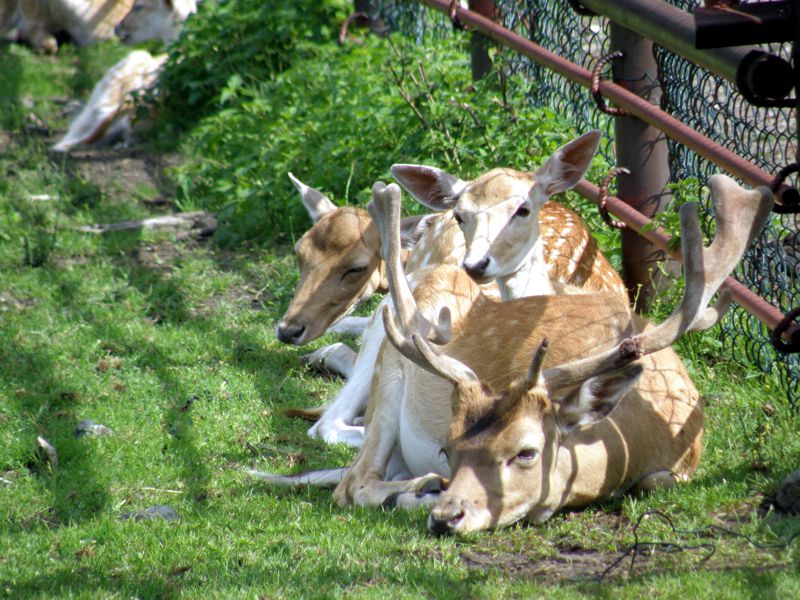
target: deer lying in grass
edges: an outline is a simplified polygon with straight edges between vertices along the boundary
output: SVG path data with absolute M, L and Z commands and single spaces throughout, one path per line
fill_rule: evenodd
M 123 143 L 129 143 L 132 136 L 131 118 L 136 108 L 136 95 L 153 89 L 157 82 L 160 71 L 167 59 L 167 54 L 153 55 L 143 50 L 135 50 L 109 69 L 95 86 L 89 99 L 82 110 L 72 121 L 65 136 L 50 149 L 56 152 L 67 152 L 74 146 L 122 138 Z M 178 37 L 183 23 L 196 9 L 196 0 L 135 0 L 129 13 L 115 29 L 124 42 L 133 43 L 159 38 L 167 45 Z
M 167 59 L 167 53 L 153 57 L 148 51 L 137 50 L 132 52 L 107 71 L 103 78 L 96 84 L 86 105 L 72 122 L 63 138 L 50 149 L 55 152 L 66 152 L 78 144 L 89 144 L 104 139 L 115 139 L 120 137 L 127 143 L 131 134 L 130 118 L 135 108 L 133 93 L 148 90 L 155 84 L 161 67 Z
M 416 165 L 395 165 L 391 170 L 422 204 L 444 212 L 417 225 L 424 231 L 408 257 L 406 272 L 410 275 L 430 265 L 466 263 L 472 275 L 482 281 L 498 278 L 502 298 L 509 299 L 519 294 L 544 293 L 567 284 L 593 289 L 610 289 L 625 293 L 622 281 L 598 249 L 579 216 L 567 208 L 545 200 L 552 195 L 573 187 L 587 170 L 601 137 L 597 131 L 586 134 L 561 147 L 533 174 L 505 169 L 495 169 L 468 183 L 437 169 Z M 386 285 L 378 234 L 370 217 L 359 209 L 338 209 L 320 193 L 294 180 L 315 223 L 295 248 L 301 267 L 301 279 L 291 306 L 278 326 L 279 340 L 300 345 L 319 335 L 361 298 Z M 385 335 L 379 318 L 368 328 L 352 377 L 309 434 L 327 440 L 360 444 L 364 430 L 351 424 L 354 417 L 363 413 L 369 391 L 373 367 Z M 476 256 L 483 269 L 469 265 L 469 256 Z M 301 414 L 316 414 L 310 411 L 297 411 Z
M 687 478 L 697 466 L 701 451 L 702 411 L 697 391 L 670 345 L 686 331 L 704 329 L 716 323 L 731 299 L 726 293 L 712 309 L 708 302 L 768 217 L 774 198 L 766 188 L 746 192 L 726 176 L 716 175 L 709 182 L 718 229 L 711 247 L 704 249 L 693 203 L 680 210 L 686 287 L 681 305 L 666 321 L 654 327 L 632 315 L 620 294 L 532 297 L 501 303 L 485 300 L 469 278 L 449 267 L 434 269 L 412 295 L 399 268 L 396 227 L 400 191 L 392 186 L 375 189 L 377 218 L 390 222 L 387 267 L 391 290 L 398 314 L 397 323 L 388 306 L 384 312 L 385 327 L 392 343 L 402 354 L 400 373 L 388 376 L 382 371 L 393 358 L 386 348 L 377 375 L 365 444 L 333 494 L 339 504 L 411 506 L 435 501 L 428 526 L 437 533 L 473 531 L 507 525 L 521 519 L 541 522 L 563 507 L 578 507 L 632 488 L 649 489 Z M 419 493 L 446 482 L 446 491 L 421 497 Z M 437 351 L 428 340 L 448 343 Z M 331 484 L 334 472 L 318 480 Z
M 384 267 L 380 255 L 380 238 L 370 216 L 365 209 L 350 206 L 338 207 L 320 191 L 305 184 L 289 172 L 289 177 L 299 192 L 301 200 L 313 223 L 312 228 L 295 244 L 295 252 L 300 269 L 300 277 L 292 302 L 277 326 L 276 335 L 281 342 L 294 345 L 303 345 L 311 342 L 327 332 L 362 334 L 369 319 L 346 316 L 359 304 L 377 292 L 387 292 Z M 345 344 L 332 344 L 304 357 L 304 362 L 350 377 L 357 355 Z M 401 221 L 401 237 L 404 248 L 408 249 L 414 245 L 425 227 L 425 217 L 413 217 Z
M 134 0 L 1 0 L 0 16 L 4 16 L 0 24 L 4 28 L 16 27 L 18 39 L 28 42 L 36 50 L 54 54 L 58 49 L 58 43 L 54 34 L 66 31 L 77 45 L 83 46 L 88 45 L 98 40 L 109 39 L 114 36 L 114 28 L 131 9 Z

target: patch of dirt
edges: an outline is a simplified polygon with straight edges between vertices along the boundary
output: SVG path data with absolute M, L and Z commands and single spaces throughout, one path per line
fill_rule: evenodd
M 143 204 L 154 209 L 172 206 L 175 195 L 175 187 L 166 175 L 166 169 L 177 165 L 180 161 L 177 155 L 154 154 L 141 145 L 132 145 L 127 147 L 101 146 L 97 147 L 74 149 L 66 155 L 65 165 L 68 172 L 72 175 L 92 182 L 107 193 L 127 197 L 139 198 L 145 190 L 156 190 L 158 195 L 141 198 Z
M 755 508 L 754 503 L 743 503 L 714 515 L 717 525 L 696 533 L 677 531 L 670 535 L 649 536 L 645 531 L 639 533 L 639 545 L 634 547 L 627 536 L 634 526 L 622 514 L 599 512 L 592 514 L 592 528 L 613 534 L 618 550 L 607 550 L 604 542 L 593 548 L 593 541 L 584 542 L 571 534 L 560 541 L 551 542 L 533 538 L 529 544 L 520 544 L 520 540 L 489 538 L 461 553 L 460 557 L 469 569 L 497 569 L 505 576 L 551 583 L 611 582 L 660 574 L 673 573 L 700 568 L 707 571 L 722 571 L 745 569 L 759 572 L 794 569 L 793 563 L 780 548 L 755 548 L 745 539 L 735 533 L 743 522 L 749 521 Z M 580 519 L 580 513 L 562 515 L 566 519 Z
M 9 291 L 0 292 L 0 312 L 13 311 L 21 311 L 32 307 L 36 304 L 36 300 L 31 297 L 17 297 Z
M 493 553 L 476 550 L 471 550 L 461 554 L 462 559 L 468 567 L 477 569 L 496 568 L 501 570 L 505 576 L 519 577 L 527 579 L 535 578 L 544 582 L 573 582 L 594 580 L 617 558 L 617 554 L 597 552 L 593 550 L 576 548 L 559 552 L 557 556 L 534 559 L 519 553 Z
M 267 304 L 274 299 L 274 295 L 267 289 L 256 290 L 252 287 L 245 285 L 239 286 L 235 285 L 228 288 L 222 293 L 214 294 L 205 300 L 199 303 L 191 310 L 192 316 L 202 318 L 210 316 L 216 308 L 224 304 L 246 304 L 252 311 L 261 311 L 265 310 Z

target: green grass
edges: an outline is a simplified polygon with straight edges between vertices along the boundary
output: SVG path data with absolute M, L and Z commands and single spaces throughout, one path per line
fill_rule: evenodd
M 0 336 L 0 598 L 250 598 L 259 597 L 462 598 L 557 597 L 669 598 L 800 597 L 797 541 L 787 548 L 760 549 L 715 529 L 702 536 L 674 531 L 655 516 L 642 524 L 641 539 L 677 542 L 685 547 L 711 541 L 717 552 L 702 564 L 703 551 L 657 552 L 627 578 L 628 560 L 603 584 L 591 582 L 633 543 L 633 525 L 647 510 L 667 513 L 680 531 L 718 525 L 772 543 L 800 530 L 798 518 L 758 514 L 760 499 L 799 463 L 797 424 L 779 394 L 754 375 L 726 362 L 712 336 L 694 336 L 679 345 L 706 400 L 705 454 L 695 478 L 676 490 L 606 503 L 580 512 L 560 514 L 541 526 L 515 528 L 461 539 L 435 538 L 426 531 L 424 514 L 334 507 L 329 490 L 275 491 L 243 475 L 244 466 L 284 472 L 348 464 L 354 452 L 344 447 L 328 447 L 305 436 L 306 424 L 282 416 L 282 407 L 316 405 L 334 394 L 342 383 L 314 375 L 297 364 L 305 350 L 279 345 L 272 331 L 291 297 L 297 275 L 288 247 L 243 247 L 225 250 L 194 242 L 175 243 L 169 235 L 129 234 L 98 237 L 74 231 L 75 226 L 151 215 L 144 202 L 161 192 L 139 183 L 128 191 L 73 177 L 67 164 L 47 159 L 45 139 L 24 127 L 23 95 L 36 96 L 32 112 L 53 127 L 64 129 L 53 96 L 86 94 L 91 84 L 75 83 L 77 75 L 113 63 L 120 49 L 112 45 L 45 58 L 16 46 L 0 46 L 0 64 L 23 64 L 25 75 L 2 81 L 2 97 L 17 121 L 2 124 L 11 135 L 0 162 Z M 120 520 L 122 514 L 161 504 L 172 506 L 181 517 L 177 522 Z M 77 422 L 89 418 L 114 430 L 109 437 L 74 437 Z M 36 451 L 37 435 L 47 439 L 58 449 L 59 466 L 49 466 Z M 29 194 L 51 194 L 50 201 L 32 201 Z M 772 417 L 761 409 L 767 401 L 778 409 Z

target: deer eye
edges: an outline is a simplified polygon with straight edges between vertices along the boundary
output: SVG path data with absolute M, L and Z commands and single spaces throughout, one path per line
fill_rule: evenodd
M 355 267 L 350 269 L 346 271 L 342 277 L 342 280 L 343 278 L 351 276 L 360 274 L 366 271 L 367 267 L 368 266 L 361 266 L 359 267 Z
M 514 458 L 514 462 L 515 461 L 524 465 L 526 464 L 530 464 L 538 458 L 539 452 L 536 448 L 524 448 L 520 450 Z
M 514 214 L 514 217 L 521 217 L 523 218 L 529 216 L 531 211 L 529 206 L 525 203 L 521 204 Z

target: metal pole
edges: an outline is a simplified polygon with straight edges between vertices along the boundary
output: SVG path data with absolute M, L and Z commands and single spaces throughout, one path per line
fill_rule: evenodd
M 670 176 L 666 136 L 656 128 L 635 117 L 618 115 L 615 119 L 615 140 L 617 164 L 630 170 L 630 174 L 618 176 L 618 196 L 632 207 L 649 218 L 662 211 L 672 198 L 668 186 Z M 612 22 L 610 33 L 611 49 L 623 51 L 624 58 L 613 63 L 614 82 L 657 107 L 660 103 L 661 90 L 658 84 L 657 64 L 653 54 L 653 45 L 651 41 Z M 664 252 L 631 229 L 623 229 L 621 233 L 623 273 L 630 297 L 638 312 L 646 310 L 656 292 L 667 283 L 658 267 L 658 263 L 666 259 Z M 678 272 L 678 267 L 673 264 L 670 270 Z
M 476 81 L 483 78 L 492 68 L 492 61 L 488 53 L 489 39 L 477 31 L 472 33 L 471 38 L 471 66 L 472 80 Z M 494 14 L 494 0 L 469 0 L 469 9 L 474 12 L 492 20 Z
M 753 46 L 744 46 L 698 50 L 695 46 L 695 28 L 693 15 L 661 0 L 615 0 L 611 2 L 604 0 L 580 0 L 581 5 L 600 15 L 608 18 L 614 22 L 651 40 L 658 45 L 684 57 L 707 70 L 736 84 L 740 65 L 749 53 L 763 51 Z M 761 74 L 751 73 L 750 78 L 764 82 L 768 89 L 760 91 L 759 95 L 768 98 L 779 91 L 772 89 L 775 85 L 782 90 L 784 86 L 780 80 L 790 76 L 791 66 L 784 60 L 774 57 L 753 67 L 758 70 L 764 70 Z

